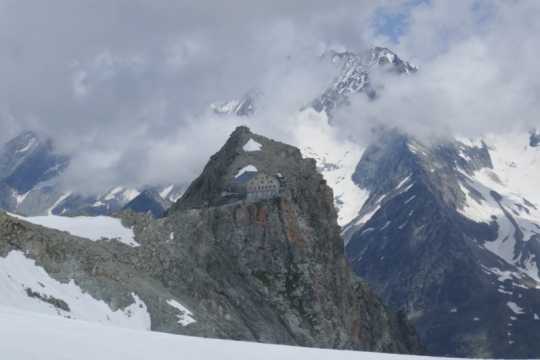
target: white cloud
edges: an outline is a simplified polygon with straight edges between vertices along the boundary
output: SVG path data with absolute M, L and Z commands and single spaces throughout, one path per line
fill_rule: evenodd
M 65 178 L 66 183 L 107 187 L 119 182 L 135 185 L 190 180 L 197 175 L 210 155 L 219 149 L 236 125 L 247 123 L 253 130 L 287 142 L 297 109 L 310 103 L 330 82 L 337 69 L 316 57 L 329 47 L 359 51 L 369 46 L 391 44 L 389 37 L 370 30 L 375 14 L 404 12 L 403 30 L 393 50 L 403 59 L 420 66 L 420 72 L 415 76 L 389 77 L 374 72 L 373 81 L 381 97 L 372 103 L 360 95 L 352 98 L 352 106 L 337 114 L 337 122 L 345 135 L 369 138 L 369 130 L 375 121 L 404 128 L 421 135 L 451 131 L 472 135 L 517 124 L 527 127 L 537 124 L 540 69 L 537 65 L 540 5 L 530 1 L 497 2 L 481 1 L 356 1 L 352 0 L 246 1 L 225 2 L 214 0 L 102 2 L 98 4 L 84 1 L 38 3 L 22 0 L 15 6 L 9 0 L 0 0 L 0 66 L 4 73 L 0 88 L 0 125 L 10 130 L 0 135 L 2 141 L 24 129 L 41 130 L 55 139 L 58 150 L 73 157 L 72 166 Z M 236 99 L 255 85 L 264 95 L 259 114 L 252 118 L 218 117 L 201 109 L 213 101 Z
M 168 56 L 166 61 L 169 68 L 174 71 L 185 67 L 185 66 L 203 56 L 205 48 L 204 40 L 197 37 L 197 35 L 193 35 L 189 36 L 183 36 L 178 40 L 173 43 L 170 47 Z
M 419 66 L 420 70 L 414 77 L 397 77 L 374 73 L 372 78 L 379 95 L 378 101 L 368 101 L 365 96 L 359 95 L 352 99 L 352 106 L 338 114 L 339 123 L 348 134 L 351 128 L 357 129 L 357 137 L 369 131 L 375 122 L 398 127 L 418 136 L 429 138 L 435 135 L 459 134 L 467 136 L 475 136 L 488 132 L 503 132 L 516 127 L 527 129 L 540 126 L 537 116 L 540 107 L 536 99 L 540 93 L 539 68 L 536 64 L 540 49 L 532 45 L 540 33 L 540 28 L 535 20 L 540 13 L 540 4 L 525 1 L 505 2 L 463 1 L 459 3 L 448 1 L 429 1 L 408 9 L 407 28 L 394 50 L 403 58 Z M 372 42 L 382 39 L 372 34 Z

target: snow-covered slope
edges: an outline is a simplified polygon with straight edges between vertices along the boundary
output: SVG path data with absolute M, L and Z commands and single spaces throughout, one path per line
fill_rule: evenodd
M 329 125 L 326 113 L 318 113 L 313 108 L 308 108 L 300 113 L 295 127 L 296 144 L 300 149 L 304 157 L 316 159 L 317 163 L 317 169 L 324 177 L 328 184 L 334 191 L 335 206 L 338 211 L 338 224 L 344 226 L 357 216 L 368 196 L 368 192 L 359 188 L 352 180 L 352 176 L 364 150 L 361 146 L 350 141 L 341 138 L 337 131 Z
M 3 358 L 13 360 L 33 359 L 48 360 L 88 360 L 92 359 L 107 360 L 127 359 L 134 360 L 158 359 L 163 360 L 174 359 L 215 360 L 250 359 L 257 360 L 351 360 L 355 359 L 378 360 L 434 360 L 438 358 L 374 353 L 318 349 L 278 345 L 273 345 L 236 341 L 201 338 L 127 329 L 106 327 L 102 325 L 32 313 L 0 305 L 0 347 Z
M 470 176 L 463 173 L 464 180 L 461 185 L 463 191 L 466 195 L 466 202 L 463 208 L 458 210 L 461 214 L 478 223 L 496 223 L 498 227 L 497 238 L 493 241 L 485 242 L 482 246 L 537 281 L 540 288 L 540 279 L 538 265 L 540 254 L 540 148 L 529 146 L 529 134 L 516 132 L 503 135 L 486 135 L 482 140 L 487 144 L 493 165 L 493 169 L 485 168 L 481 169 Z M 519 272 L 513 276 L 520 276 Z
M 133 229 L 124 227 L 119 219 L 104 216 L 90 217 L 63 217 L 59 216 L 23 217 L 7 213 L 1 213 L 0 260 L 0 304 L 28 311 L 120 327 L 142 330 L 156 329 L 164 331 L 163 321 L 184 327 L 196 322 L 195 315 L 172 295 L 144 275 L 132 281 L 138 270 L 130 264 L 123 269 L 124 263 L 113 264 L 111 249 L 116 249 L 123 259 L 142 250 L 134 239 Z M 21 237 L 34 243 L 30 246 L 24 246 L 18 241 Z M 167 233 L 167 242 L 174 239 L 174 233 Z
M 62 283 L 50 277 L 42 267 L 36 265 L 34 260 L 27 259 L 21 251 L 12 251 L 4 258 L 0 258 L 0 286 L 2 290 L 0 294 L 0 305 L 43 314 L 59 316 L 65 318 L 75 319 L 102 324 L 115 327 L 122 327 L 141 330 L 150 330 L 151 320 L 145 304 L 136 294 L 132 293 L 133 304 L 123 309 L 112 310 L 104 301 L 95 299 L 83 290 L 72 280 L 68 283 Z

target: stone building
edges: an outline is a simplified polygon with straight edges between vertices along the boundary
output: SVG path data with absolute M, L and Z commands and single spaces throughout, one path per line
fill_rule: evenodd
M 231 181 L 231 191 L 237 193 L 245 195 L 248 200 L 270 198 L 279 193 L 280 187 L 280 181 L 274 176 L 258 171 L 247 171 Z

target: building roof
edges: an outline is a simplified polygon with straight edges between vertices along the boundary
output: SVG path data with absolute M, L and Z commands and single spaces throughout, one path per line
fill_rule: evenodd
M 239 176 L 231 181 L 231 183 L 246 183 L 257 176 L 257 175 L 261 173 L 262 172 L 256 171 L 246 171 Z

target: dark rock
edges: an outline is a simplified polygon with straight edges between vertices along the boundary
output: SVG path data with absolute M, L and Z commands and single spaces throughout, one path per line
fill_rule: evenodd
M 538 147 L 540 144 L 540 133 L 535 130 L 534 130 L 530 132 L 530 140 L 529 145 L 532 147 Z
M 65 301 L 56 298 L 52 296 L 43 295 L 38 292 L 34 292 L 31 288 L 26 288 L 27 295 L 32 298 L 36 298 L 42 301 L 50 304 L 59 309 L 69 312 L 70 310 L 69 306 L 68 305 Z

